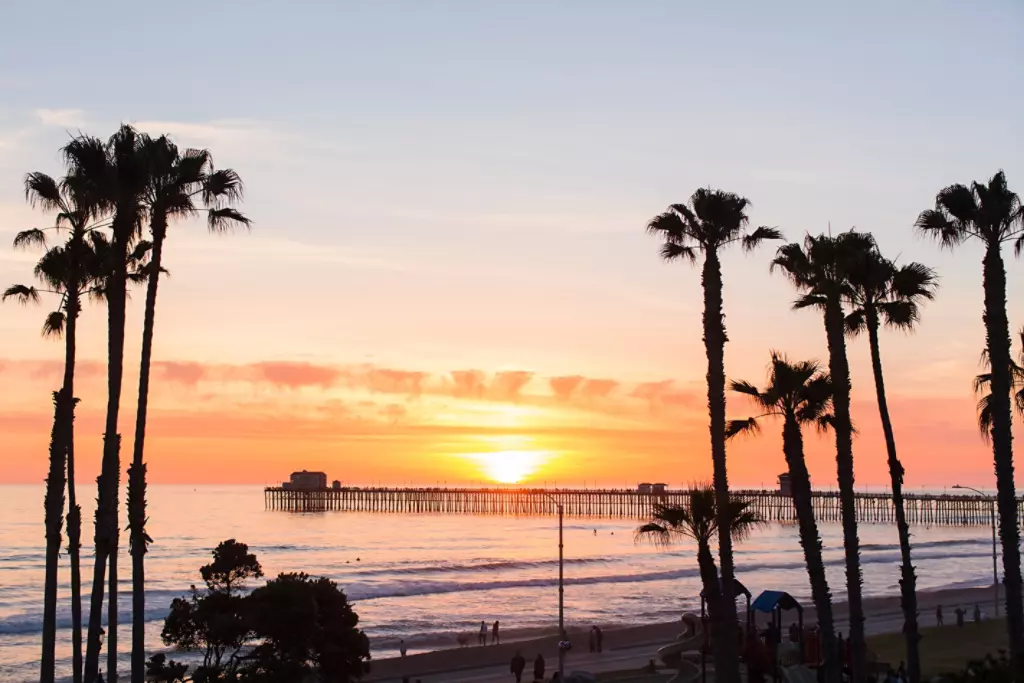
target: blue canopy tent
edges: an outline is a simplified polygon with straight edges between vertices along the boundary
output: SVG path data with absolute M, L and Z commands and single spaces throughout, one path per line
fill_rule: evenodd
M 773 665 L 777 664 L 777 652 L 782 636 L 782 611 L 796 610 L 800 635 L 798 643 L 801 663 L 804 659 L 804 648 L 803 609 L 799 602 L 789 594 L 783 591 L 765 590 L 753 601 L 752 610 L 771 615 L 770 628 L 769 633 L 772 634 L 766 643 L 771 648 L 773 661 Z

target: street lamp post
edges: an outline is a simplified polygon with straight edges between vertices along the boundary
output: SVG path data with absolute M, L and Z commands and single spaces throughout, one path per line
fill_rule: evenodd
M 561 645 L 563 640 L 565 640 L 564 619 L 564 571 L 563 548 L 563 505 L 555 498 L 549 494 L 543 494 L 555 504 L 558 514 L 558 518 L 559 540 L 558 544 L 559 556 L 559 577 L 558 582 L 559 604 L 559 633 L 558 656 L 559 680 L 565 680 L 564 666 L 565 652 Z
M 991 515 L 992 543 L 993 577 L 994 589 L 994 616 L 998 616 L 999 610 L 999 590 L 998 575 L 997 552 L 996 513 L 996 500 L 994 496 L 990 498 L 991 505 L 990 509 Z M 972 487 L 959 485 L 955 485 L 951 488 L 973 491 L 983 497 L 987 497 L 985 493 Z

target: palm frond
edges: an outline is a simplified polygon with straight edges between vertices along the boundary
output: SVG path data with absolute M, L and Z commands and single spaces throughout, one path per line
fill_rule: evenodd
M 223 169 L 212 173 L 207 177 L 202 189 L 202 198 L 205 205 L 213 206 L 225 203 L 229 204 L 241 200 L 244 193 L 244 185 L 239 175 L 232 169 Z
M 32 172 L 25 175 L 24 186 L 26 199 L 33 208 L 39 207 L 47 211 L 58 211 L 64 209 L 64 204 L 59 184 L 50 176 L 41 172 Z
M 806 308 L 824 308 L 827 304 L 827 299 L 825 295 L 818 293 L 810 293 L 799 296 L 793 303 L 791 308 L 798 310 Z
M 59 338 L 63 336 L 66 319 L 65 313 L 61 310 L 50 312 L 46 317 L 42 329 L 42 336 L 49 337 Z
M 245 216 L 240 212 L 233 208 L 208 209 L 208 227 L 211 232 L 223 232 L 238 227 L 251 228 L 251 220 Z
M 766 240 L 779 240 L 784 239 L 783 234 L 777 228 L 764 226 L 760 226 L 756 230 L 742 238 L 742 246 L 744 250 L 748 252 L 753 250 Z
M 657 547 L 665 547 L 671 544 L 672 537 L 669 529 L 658 523 L 651 522 L 642 525 L 636 529 L 633 540 L 637 543 L 645 541 L 649 542 Z
M 7 288 L 0 299 L 5 301 L 9 298 L 14 298 L 23 305 L 30 303 L 38 303 L 40 299 L 38 290 L 34 287 L 22 285 L 14 285 Z
M 866 329 L 867 323 L 866 312 L 862 309 L 857 309 L 846 315 L 844 323 L 847 335 L 854 337 L 858 335 Z
M 728 440 L 740 435 L 746 435 L 753 436 L 759 434 L 761 430 L 757 418 L 751 417 L 750 418 L 737 420 L 731 420 L 727 422 L 725 432 L 725 438 Z
M 833 414 L 820 415 L 815 421 L 814 420 L 818 433 L 825 433 L 830 429 L 834 429 L 835 418 Z
M 36 228 L 25 230 L 17 233 L 12 244 L 16 248 L 27 248 L 30 246 L 37 246 L 45 248 L 47 243 L 46 236 L 43 230 Z
M 977 404 L 978 418 L 978 426 L 983 438 L 987 443 L 990 439 L 991 431 L 993 421 L 992 418 L 993 414 L 992 403 L 992 394 L 986 394 L 979 399 Z

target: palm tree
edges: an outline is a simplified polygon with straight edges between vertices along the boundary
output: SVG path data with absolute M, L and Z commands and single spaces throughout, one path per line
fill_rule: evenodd
M 142 152 L 147 168 L 148 183 L 143 198 L 150 220 L 152 247 L 145 308 L 133 459 L 129 469 L 128 506 L 133 585 L 133 633 L 131 669 L 133 683 L 145 683 L 145 573 L 144 558 L 150 538 L 145 530 L 146 519 L 144 446 L 156 301 L 162 262 L 163 247 L 168 225 L 173 219 L 193 217 L 199 213 L 195 203 L 198 196 L 206 207 L 208 227 L 212 231 L 223 231 L 235 224 L 249 226 L 249 220 L 234 209 L 225 205 L 240 199 L 242 194 L 242 182 L 233 170 L 214 171 L 210 153 L 206 150 L 188 149 L 182 154 L 166 136 L 144 142 Z
M 47 542 L 44 593 L 43 648 L 41 659 L 41 681 L 54 681 L 57 583 L 57 567 L 61 542 L 65 475 L 68 489 L 68 548 L 71 568 L 72 668 L 74 683 L 82 683 L 80 542 L 81 521 L 75 483 L 74 434 L 74 385 L 78 318 L 83 296 L 96 291 L 97 278 L 95 254 L 85 236 L 97 227 L 98 209 L 72 177 L 66 177 L 59 182 L 45 173 L 33 172 L 25 177 L 26 197 L 31 205 L 56 212 L 54 230 L 68 230 L 67 241 L 44 252 L 34 271 L 43 288 L 16 284 L 4 292 L 2 299 L 15 298 L 24 304 L 39 301 L 41 291 L 59 296 L 58 308 L 46 316 L 42 330 L 44 337 L 65 337 L 65 362 L 62 388 L 54 393 L 55 413 L 50 446 L 50 465 L 46 485 L 46 516 Z M 15 247 L 47 246 L 44 230 L 33 229 L 19 233 L 14 240 Z
M 703 254 L 702 282 L 704 299 L 703 336 L 708 364 L 707 375 L 710 436 L 716 506 L 719 516 L 717 523 L 722 580 L 722 605 L 735 605 L 734 584 L 735 576 L 729 514 L 730 509 L 725 446 L 726 413 L 724 351 L 727 338 L 724 322 L 721 267 L 718 250 L 738 242 L 746 252 L 752 250 L 765 240 L 783 238 L 777 229 L 762 226 L 748 234 L 744 231 L 749 221 L 746 211 L 750 200 L 732 193 L 702 188 L 694 192 L 687 204 L 673 204 L 663 213 L 655 217 L 648 223 L 647 230 L 663 239 L 661 254 L 665 260 L 685 260 L 695 264 L 699 251 Z M 727 630 L 719 630 L 727 635 L 715 646 L 725 653 L 725 667 L 720 672 L 721 683 L 735 683 L 739 681 L 738 655 L 735 640 Z M 720 610 L 723 619 L 729 619 L 724 610 Z
M 990 371 L 977 375 L 974 382 L 974 391 L 982 395 L 978 403 L 978 421 L 983 437 L 988 441 L 992 427 L 992 400 L 989 388 L 991 386 L 992 376 Z M 1019 332 L 1021 348 L 1019 363 L 1011 361 L 1011 371 L 1010 376 L 1013 407 L 1020 417 L 1024 417 L 1024 328 Z M 987 367 L 988 363 L 987 353 L 983 353 L 983 362 Z
M 793 243 L 780 247 L 772 264 L 772 270 L 781 269 L 803 294 L 794 304 L 795 309 L 814 307 L 822 311 L 829 353 L 829 371 L 833 384 L 833 425 L 836 442 L 837 475 L 843 528 L 848 600 L 851 661 L 851 676 L 853 683 L 863 683 L 866 679 L 866 652 L 864 638 L 864 614 L 862 600 L 862 577 L 856 515 L 852 438 L 853 430 L 850 412 L 850 375 L 845 343 L 845 318 L 843 303 L 852 297 L 848 277 L 854 255 L 862 252 L 869 237 L 851 230 L 835 237 L 823 235 L 805 237 L 803 244 Z
M 767 388 L 761 390 L 747 381 L 730 382 L 730 390 L 750 397 L 757 408 L 763 411 L 763 415 L 730 422 L 726 430 L 729 437 L 760 432 L 760 417 L 781 417 L 783 421 L 783 449 L 792 486 L 792 494 L 799 527 L 800 542 L 803 549 L 821 636 L 826 682 L 839 683 L 842 674 L 840 654 L 837 649 L 831 599 L 822 553 L 822 545 L 814 513 L 811 483 L 804 455 L 802 425 L 813 424 L 820 429 L 831 423 L 832 382 L 815 361 L 793 363 L 780 353 L 772 351 Z
M 915 569 L 912 563 L 909 527 L 906 518 L 902 489 L 904 469 L 897 455 L 894 433 L 886 399 L 878 333 L 880 325 L 910 332 L 919 319 L 919 306 L 926 300 L 931 300 L 937 287 L 936 275 L 930 268 L 915 262 L 899 267 L 882 256 L 872 238 L 855 260 L 849 274 L 851 289 L 850 312 L 846 319 L 848 335 L 855 335 L 867 330 L 878 407 L 886 445 L 894 508 L 901 553 L 901 604 L 904 615 L 904 630 L 907 646 L 907 670 L 910 683 L 918 683 L 920 676 L 919 635 Z
M 120 464 L 120 439 L 118 421 L 122 383 L 126 300 L 129 277 L 129 261 L 144 215 L 142 196 L 147 184 L 145 166 L 140 152 L 147 138 L 123 124 L 105 145 L 95 138 L 83 136 L 73 139 L 63 150 L 73 173 L 106 208 L 112 210 L 110 248 L 107 266 L 109 274 L 104 288 L 108 315 L 108 390 L 103 454 L 98 482 L 95 543 L 96 547 L 84 673 L 86 682 L 95 681 L 99 667 L 101 620 L 104 597 L 104 578 L 108 580 L 107 653 L 107 680 L 117 680 L 117 613 L 118 499 Z
M 693 539 L 698 545 L 698 566 L 713 628 L 721 629 L 721 624 L 728 623 L 728 615 L 722 616 L 717 615 L 725 604 L 720 597 L 720 589 L 725 580 L 720 581 L 711 548 L 711 541 L 717 534 L 720 538 L 720 520 L 724 518 L 729 521 L 729 532 L 735 542 L 745 538 L 764 523 L 755 513 L 747 509 L 749 504 L 738 500 L 731 500 L 725 515 L 718 515 L 715 490 L 707 485 L 693 487 L 689 493 L 689 505 L 679 506 L 656 504 L 651 521 L 640 526 L 636 531 L 636 541 L 646 540 L 661 546 L 668 545 L 680 539 Z M 725 652 L 720 647 L 712 647 L 716 674 L 725 666 Z M 731 627 L 726 633 L 719 632 L 717 642 L 723 639 L 736 641 Z
M 1004 173 L 1000 170 L 987 183 L 973 182 L 970 188 L 962 184 L 949 185 L 936 195 L 935 208 L 921 212 L 915 224 L 922 233 L 937 239 L 942 247 L 952 249 L 973 238 L 983 243 L 985 250 L 983 265 L 984 310 L 983 317 L 986 334 L 986 349 L 991 365 L 991 439 L 997 484 L 997 496 L 1003 557 L 1007 624 L 1010 650 L 1017 680 L 1024 680 L 1024 598 L 1022 592 L 1017 505 L 1015 489 L 1011 424 L 1011 364 L 1010 333 L 1006 310 L 1006 276 L 1001 250 L 1003 243 L 1013 241 L 1016 256 L 1024 247 L 1024 210 L 1017 195 L 1009 190 Z

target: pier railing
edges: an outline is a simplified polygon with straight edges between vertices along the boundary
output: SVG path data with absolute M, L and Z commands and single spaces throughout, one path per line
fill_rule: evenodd
M 632 490 L 611 489 L 411 488 L 371 488 L 345 487 L 337 489 L 303 490 L 269 487 L 265 489 L 266 509 L 296 512 L 348 511 L 394 513 L 476 514 L 522 516 L 554 514 L 554 500 L 561 504 L 566 515 L 589 517 L 648 518 L 657 503 L 687 505 L 689 494 L 684 490 L 673 490 L 662 493 L 644 493 Z M 938 494 L 905 494 L 904 498 L 908 523 L 920 525 L 975 526 L 990 525 L 993 500 L 977 496 Z M 775 490 L 735 490 L 731 496 L 749 503 L 752 510 L 768 521 L 796 522 L 792 498 Z M 884 493 L 858 493 L 855 498 L 858 521 L 891 524 L 895 519 L 891 495 Z M 819 491 L 812 494 L 816 518 L 822 522 L 840 522 L 841 518 L 839 494 L 834 491 Z

